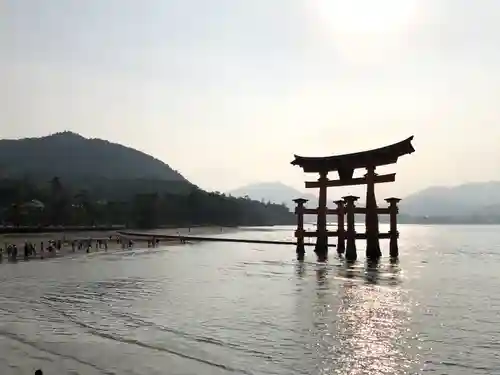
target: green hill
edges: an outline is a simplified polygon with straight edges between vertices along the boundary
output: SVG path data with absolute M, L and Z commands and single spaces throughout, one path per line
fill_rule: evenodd
M 88 139 L 71 132 L 63 132 L 39 138 L 28 138 L 16 140 L 0 140 L 0 176 L 6 178 L 21 178 L 28 175 L 34 178 L 49 178 L 56 176 L 67 181 L 76 180 L 82 180 L 88 177 L 97 178 L 120 179 L 141 179 L 188 182 L 183 176 L 158 159 L 139 151 L 122 145 L 99 139 Z
M 125 224 L 129 226 L 152 227 L 167 225 L 255 225 L 290 224 L 294 222 L 294 216 L 284 205 L 268 204 L 242 198 L 235 198 L 222 194 L 205 192 L 188 181 L 179 173 L 158 159 L 137 150 L 99 139 L 88 139 L 72 132 L 64 132 L 44 137 L 15 140 L 0 140 L 0 224 L 15 225 L 95 225 Z M 43 208 L 35 208 L 29 203 L 34 200 L 43 204 Z

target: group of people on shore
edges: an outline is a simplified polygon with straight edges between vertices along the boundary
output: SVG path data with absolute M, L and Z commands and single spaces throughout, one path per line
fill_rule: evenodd
M 15 261 L 18 259 L 20 250 L 16 244 L 9 243 L 5 243 L 4 248 L 0 247 L 0 262 L 3 262 L 4 257 L 9 261 Z M 45 248 L 44 246 L 44 242 L 42 241 L 38 250 L 41 259 L 45 258 L 45 254 L 54 254 L 56 250 L 60 250 L 62 246 L 62 240 L 50 240 Z M 24 259 L 26 260 L 37 256 L 37 247 L 33 242 L 26 241 L 22 249 L 24 253 Z
M 26 260 L 38 258 L 43 259 L 49 257 L 54 256 L 66 246 L 71 246 L 72 252 L 84 250 L 89 254 L 94 246 L 96 251 L 103 249 L 107 252 L 110 241 L 115 241 L 123 250 L 132 248 L 134 244 L 134 240 L 117 235 L 112 235 L 107 238 L 103 238 L 95 239 L 91 238 L 67 240 L 66 238 L 55 240 L 41 241 L 39 245 L 29 241 L 25 241 L 21 250 L 16 243 L 5 243 L 3 247 L 0 246 L 0 263 L 5 259 L 9 261 L 14 262 L 18 260 L 20 255 L 20 251 L 23 251 L 23 259 Z M 159 243 L 159 239 L 155 238 L 147 239 L 148 247 L 156 247 Z

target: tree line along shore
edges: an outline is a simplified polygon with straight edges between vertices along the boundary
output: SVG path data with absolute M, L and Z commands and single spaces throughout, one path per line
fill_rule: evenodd
M 21 233 L 74 230 L 108 230 L 118 228 L 144 228 L 206 226 L 253 226 L 294 224 L 295 220 L 294 214 L 284 205 L 255 201 L 248 198 L 237 198 L 217 192 L 206 192 L 193 185 L 181 192 L 173 193 L 165 190 L 165 182 L 108 181 L 107 189 L 102 190 L 95 188 L 84 189 L 72 183 L 66 184 L 56 176 L 46 182 L 34 182 L 27 179 L 17 180 L 0 180 L 0 233 L 15 232 Z

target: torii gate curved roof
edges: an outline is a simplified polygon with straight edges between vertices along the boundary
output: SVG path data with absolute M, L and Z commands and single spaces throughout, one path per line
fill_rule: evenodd
M 352 171 L 358 168 L 365 168 L 369 166 L 379 166 L 392 164 L 396 163 L 399 157 L 404 155 L 413 153 L 415 150 L 410 142 L 414 139 L 414 135 L 402 141 L 380 148 L 354 153 L 322 157 L 306 157 L 294 155 L 295 159 L 290 164 L 302 167 L 305 172 L 347 171 Z

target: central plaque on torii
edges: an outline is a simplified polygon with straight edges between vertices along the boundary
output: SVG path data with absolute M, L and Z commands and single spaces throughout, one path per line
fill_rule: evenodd
M 399 157 L 415 152 L 411 143 L 413 136 L 400 142 L 384 147 L 355 153 L 323 157 L 307 157 L 295 155 L 295 159 L 290 164 L 299 166 L 307 173 L 318 173 L 320 178 L 316 181 L 309 181 L 305 183 L 306 188 L 319 188 L 318 210 L 308 210 L 301 204 L 301 212 L 317 214 L 317 230 L 313 237 L 317 237 L 315 250 L 319 261 L 327 261 L 328 237 L 337 235 L 341 232 L 327 232 L 327 213 L 339 213 L 342 208 L 339 203 L 338 210 L 327 210 L 327 188 L 357 185 L 367 185 L 366 202 L 366 208 L 356 210 L 356 213 L 365 213 L 366 233 L 362 236 L 367 242 L 366 254 L 368 258 L 379 258 L 381 254 L 379 243 L 379 227 L 378 214 L 380 210 L 377 206 L 374 187 L 376 183 L 395 182 L 395 173 L 379 175 L 375 172 L 376 167 L 397 163 Z M 354 203 L 357 197 L 345 197 L 346 209 L 352 208 L 352 216 L 347 212 L 348 229 L 349 233 L 349 223 L 354 226 Z M 355 169 L 366 169 L 366 174 L 362 177 L 353 178 Z M 338 179 L 330 180 L 328 176 L 329 172 L 337 172 Z M 394 198 L 389 198 L 391 202 L 396 202 Z M 355 241 L 355 233 L 350 238 Z M 394 212 L 398 211 L 394 203 Z M 353 227 L 350 232 L 354 232 Z

